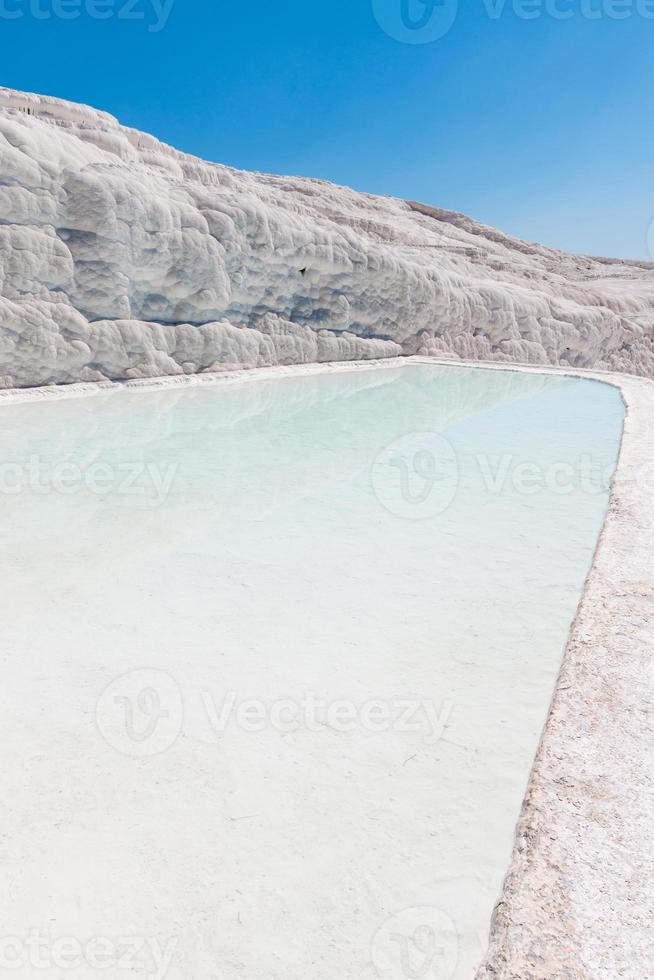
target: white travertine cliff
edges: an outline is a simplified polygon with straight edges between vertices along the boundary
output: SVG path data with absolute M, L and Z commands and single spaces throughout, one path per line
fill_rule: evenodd
M 0 387 L 159 376 L 269 365 L 384 357 L 416 353 L 491 360 L 590 367 L 654 376 L 654 264 L 581 257 L 514 239 L 463 216 L 416 203 L 359 193 L 321 181 L 241 172 L 178 152 L 149 135 L 121 126 L 112 116 L 78 104 L 0 88 Z

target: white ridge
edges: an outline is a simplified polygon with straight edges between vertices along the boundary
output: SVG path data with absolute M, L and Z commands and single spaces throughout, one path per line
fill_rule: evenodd
M 419 354 L 618 371 L 654 376 L 654 264 L 576 256 L 512 238 L 456 213 L 406 201 L 359 193 L 318 180 L 241 172 L 178 152 L 151 136 L 122 126 L 107 113 L 66 101 L 0 88 L 0 387 L 145 378 L 264 366 Z

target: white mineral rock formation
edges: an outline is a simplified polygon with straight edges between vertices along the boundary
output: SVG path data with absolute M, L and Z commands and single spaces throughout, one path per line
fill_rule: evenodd
M 204 372 L 263 365 L 385 357 L 410 353 L 602 368 L 654 376 L 654 264 L 580 257 L 514 239 L 457 214 L 410 202 L 358 193 L 322 181 L 240 172 L 181 153 L 146 134 L 122 126 L 108 114 L 53 98 L 0 89 L 0 387 L 7 387 Z

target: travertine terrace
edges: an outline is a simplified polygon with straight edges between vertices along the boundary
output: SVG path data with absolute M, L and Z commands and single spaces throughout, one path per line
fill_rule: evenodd
M 388 357 L 418 353 L 460 358 L 593 368 L 654 376 L 654 264 L 575 256 L 512 238 L 461 215 L 417 203 L 359 193 L 318 180 L 241 172 L 178 152 L 149 135 L 122 126 L 105 112 L 51 98 L 0 88 L 0 385 L 7 387 L 162 376 L 284 364 Z

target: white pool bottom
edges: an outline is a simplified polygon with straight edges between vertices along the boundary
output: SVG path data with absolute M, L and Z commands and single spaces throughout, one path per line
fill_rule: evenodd
M 41 927 L 51 939 L 142 936 L 138 975 L 156 974 L 152 948 L 173 951 L 167 977 L 193 977 L 471 977 L 483 953 L 489 917 L 510 857 L 513 830 L 572 617 L 607 505 L 595 479 L 567 494 L 542 490 L 590 455 L 594 472 L 613 466 L 623 418 L 618 392 L 591 382 L 414 365 L 376 372 L 263 381 L 235 388 L 125 392 L 50 405 L 4 406 L 0 418 L 2 459 L 28 464 L 35 453 L 46 486 L 55 461 L 71 457 L 86 475 L 98 461 L 112 464 L 118 485 L 126 461 L 149 464 L 163 486 L 175 466 L 171 493 L 159 504 L 132 494 L 82 492 L 1 494 L 9 580 L 3 592 L 6 742 L 14 759 L 3 796 L 13 875 L 6 935 L 20 938 Z M 405 500 L 398 481 L 417 459 L 414 432 L 444 434 L 458 457 L 460 484 L 454 501 L 442 512 L 443 493 L 422 500 L 428 479 L 411 478 Z M 299 731 L 246 731 L 232 720 L 218 733 L 216 717 L 230 691 L 240 701 L 261 701 L 266 716 L 281 700 L 302 719 Z M 152 686 L 169 714 L 143 742 L 127 739 L 123 699 Z M 401 700 L 419 704 L 419 731 L 397 730 Z M 133 718 L 137 735 L 147 734 L 152 700 Z M 355 730 L 343 731 L 332 702 L 355 714 Z M 383 724 L 370 701 L 382 701 L 396 725 Z M 135 677 L 101 694 L 118 676 L 134 671 Z M 400 438 L 405 441 L 375 464 L 379 452 Z M 506 481 L 494 490 L 487 478 L 507 471 Z M 324 701 L 317 722 L 306 706 Z M 117 963 L 102 975 L 126 976 Z

